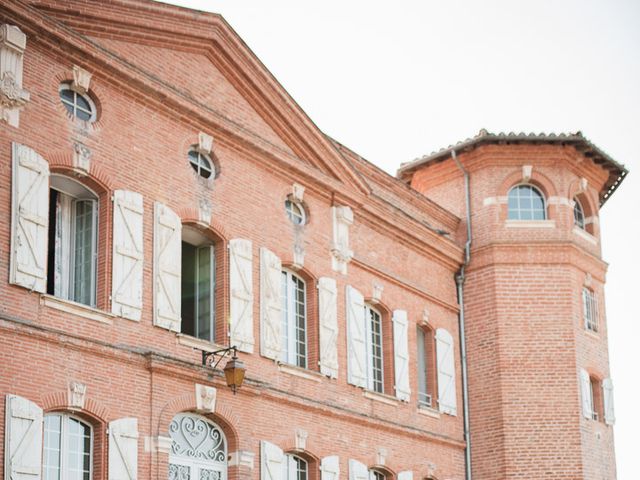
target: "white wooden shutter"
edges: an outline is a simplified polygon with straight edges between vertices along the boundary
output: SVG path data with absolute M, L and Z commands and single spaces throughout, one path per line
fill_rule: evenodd
M 272 252 L 263 246 L 260 250 L 260 301 L 261 323 L 261 355 L 279 361 L 282 345 L 282 267 L 280 258 Z
M 613 386 L 612 382 L 610 378 L 605 378 L 602 383 L 603 393 L 603 398 L 605 421 L 608 425 L 613 425 L 615 422 L 615 418 L 613 398 Z
M 369 474 L 368 469 L 366 465 L 354 459 L 349 459 L 349 480 L 369 480 Z
M 588 419 L 593 419 L 593 401 L 592 396 L 591 383 L 589 374 L 586 370 L 582 369 L 580 371 L 580 386 L 581 394 L 582 412 L 584 417 Z
M 265 441 L 261 441 L 261 480 L 283 480 L 284 454 L 282 449 L 272 443 Z
M 178 332 L 180 331 L 181 317 L 181 262 L 182 258 L 181 243 L 181 221 L 177 214 L 163 203 L 155 202 L 154 223 L 154 324 L 163 328 Z
M 408 335 L 408 325 L 407 312 L 403 310 L 395 310 L 393 313 L 393 329 L 394 351 L 395 381 L 395 387 L 396 397 L 403 401 L 410 401 L 409 364 Z
M 11 248 L 10 265 L 10 282 L 44 294 L 46 290 L 47 273 L 48 221 L 49 199 L 49 170 L 48 163 L 35 151 L 23 145 L 13 143 Z
M 43 410 L 34 403 L 24 398 L 14 395 L 6 395 L 5 447 L 5 473 L 4 478 L 8 480 L 40 480 L 42 468 L 41 464 L 43 433 L 42 435 L 43 421 Z
M 397 480 L 413 480 L 413 472 L 411 471 L 402 471 L 397 474 Z
M 338 335 L 337 312 L 337 293 L 336 282 L 333 278 L 321 277 L 318 282 L 319 322 L 319 331 L 320 353 L 319 364 L 321 373 L 332 378 L 338 378 L 338 352 L 337 339 Z
M 333 455 L 322 458 L 321 463 L 321 480 L 339 480 L 340 472 L 339 462 L 339 458 L 337 455 Z
M 236 346 L 241 351 L 252 353 L 255 341 L 253 331 L 253 305 L 252 262 L 252 244 L 250 240 L 242 239 L 234 239 L 229 241 L 230 261 L 230 330 L 231 344 Z
M 113 258 L 112 281 L 112 313 L 131 320 L 139 321 L 141 317 L 142 305 L 143 271 L 143 197 L 138 193 L 122 190 L 115 190 L 113 197 L 114 208 L 113 219 Z
M 137 418 L 122 418 L 117 420 L 110 422 L 108 427 L 109 441 L 108 480 L 137 480 L 138 454 L 138 425 Z
M 348 372 L 348 383 L 362 387 L 367 387 L 367 373 L 366 336 L 365 320 L 364 301 L 363 295 L 357 290 L 351 286 L 347 286 L 346 290 L 347 322 Z
M 453 339 L 450 333 L 446 329 L 439 328 L 436 332 L 436 344 L 438 379 L 438 399 L 440 412 L 452 415 L 457 415 L 456 379 L 455 372 L 454 344 Z

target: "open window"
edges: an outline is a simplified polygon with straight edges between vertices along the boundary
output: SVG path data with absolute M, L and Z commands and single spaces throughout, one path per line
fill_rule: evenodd
M 283 480 L 307 480 L 309 477 L 309 470 L 307 461 L 300 457 L 292 454 L 287 454 L 284 456 L 283 471 Z
M 97 222 L 98 203 L 96 195 L 83 185 L 67 177 L 51 174 L 49 194 L 49 216 L 47 274 L 47 294 L 95 307 L 96 301 Z
M 183 227 L 182 232 L 181 300 L 181 332 L 200 339 L 212 342 L 216 340 L 215 326 L 216 322 L 216 263 L 215 246 L 212 241 L 193 228 Z
M 435 335 L 433 330 L 426 326 L 418 326 L 417 331 L 417 349 L 418 405 L 422 407 L 434 408 L 435 404 L 437 384 L 437 376 L 435 346 Z

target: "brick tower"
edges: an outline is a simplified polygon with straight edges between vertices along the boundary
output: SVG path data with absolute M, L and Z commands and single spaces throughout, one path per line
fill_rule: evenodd
M 494 135 L 482 130 L 477 137 L 404 165 L 398 175 L 412 187 L 466 219 L 464 172 L 468 175 L 471 230 L 470 260 L 465 273 L 464 292 L 469 390 L 469 412 L 473 478 L 479 480 L 499 478 L 612 479 L 616 476 L 612 426 L 614 419 L 603 295 L 606 264 L 601 258 L 599 211 L 627 171 L 578 133 L 569 135 Z M 455 235 L 464 243 L 467 235 L 462 227 Z

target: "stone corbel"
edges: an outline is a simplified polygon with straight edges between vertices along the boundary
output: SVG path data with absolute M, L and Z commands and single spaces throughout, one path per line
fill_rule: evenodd
M 217 390 L 213 387 L 198 384 L 195 385 L 196 405 L 196 410 L 200 413 L 214 413 L 215 409 Z
M 527 183 L 531 180 L 532 172 L 532 166 L 530 165 L 523 165 L 522 168 L 522 182 Z
M 305 187 L 295 182 L 292 186 L 291 201 L 300 203 L 303 202 L 303 198 L 305 189 Z
M 199 202 L 198 214 L 198 218 L 199 222 L 205 226 L 209 227 L 211 224 L 212 208 L 211 203 L 208 199 L 204 199 Z
M 333 218 L 333 242 L 331 250 L 332 256 L 332 269 L 345 275 L 347 272 L 347 265 L 353 257 L 353 252 L 349 247 L 349 228 L 353 223 L 353 213 L 350 207 L 344 206 L 332 206 Z
M 587 288 L 591 288 L 592 286 L 592 277 L 591 273 L 586 273 L 584 282 L 584 286 Z
M 85 400 L 87 388 L 85 384 L 75 381 L 70 381 L 68 388 L 68 407 L 71 409 L 83 409 L 85 404 Z
M 228 466 L 233 466 L 246 467 L 252 471 L 254 467 L 254 462 L 255 454 L 249 451 L 237 451 L 229 454 Z
M 388 452 L 386 448 L 380 447 L 377 449 L 376 456 L 376 464 L 379 465 L 384 466 L 386 462 L 386 458 L 388 454 Z
M 71 89 L 80 94 L 84 95 L 89 91 L 91 78 L 93 76 L 88 71 L 76 65 L 74 65 L 72 69 L 73 80 L 71 85 Z
M 206 155 L 210 155 L 213 147 L 213 137 L 201 131 L 198 136 L 198 151 L 202 154 Z
M 306 441 L 308 437 L 308 432 L 302 429 L 296 429 L 295 434 L 295 449 L 301 451 L 305 450 L 306 448 Z
M 431 325 L 430 324 L 430 312 L 428 308 L 426 306 L 423 310 L 422 319 L 421 318 L 422 325 L 427 326 Z
M 304 266 L 305 251 L 303 246 L 299 242 L 294 245 L 293 257 L 293 261 L 292 268 L 296 270 L 301 270 Z
M 83 144 L 79 142 L 75 142 L 73 148 L 74 146 L 73 159 L 73 166 L 75 172 L 83 176 L 89 173 L 90 168 L 92 152 L 88 147 Z
M 581 194 L 586 192 L 588 187 L 588 181 L 585 177 L 581 177 L 579 181 L 578 189 L 576 192 L 576 194 Z
M 381 284 L 374 282 L 373 285 L 373 291 L 371 299 L 371 303 L 375 304 L 379 304 L 381 301 L 381 299 L 384 288 Z
M 0 121 L 5 121 L 13 127 L 19 127 L 19 112 L 30 99 L 29 93 L 22 88 L 23 80 L 23 56 L 26 46 L 26 36 L 17 26 L 2 24 L 0 28 Z

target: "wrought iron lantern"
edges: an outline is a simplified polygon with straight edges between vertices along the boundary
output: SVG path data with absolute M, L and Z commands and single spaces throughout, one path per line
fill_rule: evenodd
M 227 384 L 235 395 L 237 389 L 241 387 L 244 380 L 246 369 L 245 365 L 237 356 L 237 350 L 235 346 L 226 348 L 211 352 L 202 352 L 202 362 L 203 366 L 212 366 L 214 370 L 216 369 L 221 360 L 227 356 L 230 352 L 233 352 L 233 356 L 227 363 L 223 370 Z

